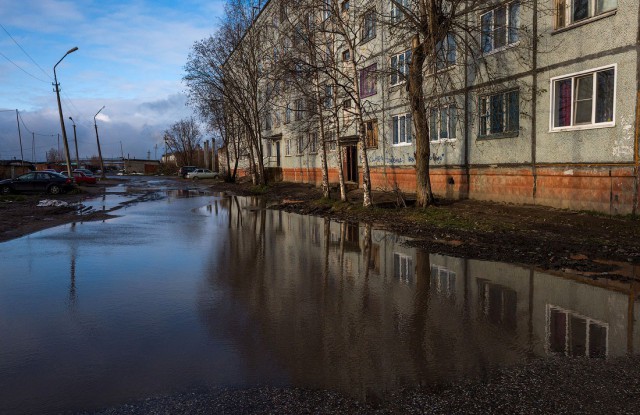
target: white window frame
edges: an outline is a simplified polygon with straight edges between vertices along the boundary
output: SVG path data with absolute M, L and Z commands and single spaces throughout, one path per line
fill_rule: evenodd
M 403 253 L 395 252 L 393 254 L 394 259 L 393 262 L 394 273 L 394 277 L 407 284 L 412 284 L 415 279 L 415 273 L 413 261 L 412 257 Z
M 615 127 L 616 123 L 617 80 L 618 71 L 617 64 L 613 64 L 564 75 L 554 77 L 550 79 L 550 105 L 549 132 L 558 132 L 576 130 L 582 130 Z M 575 102 L 574 96 L 575 92 L 575 79 L 590 73 L 596 76 L 595 74 L 612 68 L 614 71 L 612 121 L 608 122 L 595 123 L 595 113 L 597 104 L 596 99 L 596 84 L 594 79 L 592 97 L 592 123 L 588 124 L 574 124 Z M 570 126 L 555 127 L 554 124 L 556 107 L 555 109 L 556 82 L 566 79 L 572 79 L 571 90 L 571 112 L 570 116 L 571 122 Z
M 438 42 L 436 46 L 435 69 L 437 71 L 442 71 L 454 67 L 457 63 L 458 59 L 457 52 L 457 44 L 456 39 L 454 33 L 449 32 L 442 41 Z M 453 52 L 453 61 L 448 60 Z
M 429 138 L 431 143 L 453 142 L 457 140 L 457 127 L 458 119 L 456 106 L 453 104 L 444 106 L 434 107 L 430 108 L 429 117 Z M 447 138 L 441 138 L 440 135 L 442 120 L 442 112 L 444 109 L 448 109 L 446 124 Z M 433 139 L 432 122 L 431 120 L 434 113 L 436 114 L 435 126 L 437 139 Z M 451 124 L 451 111 L 454 111 L 455 115 L 453 126 Z M 453 138 L 452 135 L 452 130 L 453 132 Z
M 311 132 L 309 138 L 309 152 L 312 154 L 316 154 L 318 151 L 318 144 L 317 146 L 318 140 L 318 133 L 316 132 Z
M 285 156 L 291 156 L 291 144 L 292 140 L 291 138 L 287 138 L 285 144 Z
M 520 23 L 522 14 L 520 0 L 514 0 L 500 5 L 487 12 L 482 14 L 479 16 L 480 36 L 480 47 L 482 55 L 489 55 L 517 45 L 520 41 Z M 504 29 L 505 33 L 505 43 L 503 46 L 495 47 L 495 11 L 502 8 L 505 8 L 505 25 Z M 509 41 L 511 27 L 509 25 L 511 18 L 510 14 L 511 6 L 516 3 L 520 4 L 518 5 L 517 27 L 512 29 L 516 31 L 517 39 L 513 42 Z M 491 15 L 490 33 L 491 49 L 486 51 L 485 52 L 484 38 L 485 34 L 483 26 L 483 17 Z
M 296 139 L 296 145 L 297 155 L 303 155 L 304 153 L 304 142 L 303 135 L 299 135 Z
M 589 340 L 591 324 L 599 326 L 606 330 L 605 345 L 605 357 L 609 357 L 609 324 L 605 322 L 586 316 L 571 310 L 565 309 L 561 307 L 547 303 L 545 317 L 546 322 L 545 327 L 545 351 L 547 355 L 552 354 L 551 347 L 551 332 L 550 327 L 552 310 L 555 310 L 556 312 L 565 314 L 567 318 L 565 329 L 566 333 L 565 348 L 564 355 L 569 356 L 570 354 L 568 349 L 569 343 L 569 337 L 571 334 L 568 329 L 568 325 L 569 317 L 575 317 L 584 320 L 586 325 L 585 340 L 585 356 L 590 356 L 590 342 Z
M 325 93 L 324 97 L 323 108 L 325 109 L 329 109 L 333 108 L 333 85 L 329 84 L 325 84 L 324 87 L 324 93 Z
M 399 85 L 405 83 L 409 73 L 409 66 L 411 59 L 411 48 L 401 53 L 391 56 L 391 64 L 390 64 L 392 72 L 390 76 L 390 86 L 394 86 Z
M 509 137 L 519 135 L 520 129 L 520 89 L 510 89 L 501 92 L 488 94 L 479 95 L 477 103 L 478 121 L 478 138 L 491 138 L 509 136 Z M 503 97 L 503 127 L 502 131 L 491 131 L 491 123 L 493 115 L 491 112 L 491 98 L 500 95 Z M 517 92 L 518 102 L 518 111 L 517 128 L 514 130 L 507 130 L 509 122 L 509 116 L 508 95 L 513 92 Z M 487 128 L 486 135 L 482 133 L 482 125 L 485 117 L 489 124 Z M 482 100 L 486 100 L 487 102 L 485 114 L 482 111 Z
M 366 42 L 376 37 L 376 29 L 377 31 L 376 25 L 377 26 L 375 9 L 373 8 L 364 12 L 363 17 L 362 32 L 362 43 Z
M 303 98 L 299 98 L 294 101 L 295 110 L 294 108 L 294 120 L 296 121 L 300 121 L 304 119 L 305 113 L 305 103 Z
M 391 128 L 392 136 L 392 145 L 395 147 L 408 146 L 413 145 L 414 141 L 413 136 L 413 125 L 411 115 L 411 113 L 404 113 L 392 116 L 392 124 Z M 404 134 L 402 134 L 402 127 L 404 123 Z M 407 119 L 409 119 L 408 128 L 407 127 Z M 397 137 L 397 144 L 396 142 L 395 137 Z
M 582 19 L 575 21 L 573 19 L 574 15 L 573 13 L 576 0 L 554 0 L 554 30 L 560 30 L 582 24 L 601 17 L 610 15 L 616 12 L 618 8 L 618 1 L 616 0 L 616 5 L 613 9 L 597 12 L 598 0 L 587 0 L 589 4 L 589 15 Z M 558 15 L 562 6 L 563 20 L 564 24 L 559 26 L 559 17 Z
M 404 20 L 405 16 L 401 9 L 395 4 L 391 1 L 391 10 L 390 14 L 391 18 L 391 23 L 393 24 L 401 21 Z M 397 0 L 397 2 L 406 8 L 409 8 L 409 0 Z

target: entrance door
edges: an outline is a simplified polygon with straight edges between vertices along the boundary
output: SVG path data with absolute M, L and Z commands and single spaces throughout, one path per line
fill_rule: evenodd
M 346 176 L 347 181 L 358 183 L 358 169 L 357 148 L 356 144 L 351 146 L 345 146 L 346 154 Z
M 275 141 L 276 149 L 276 166 L 279 167 L 281 166 L 281 162 L 280 147 L 280 141 Z

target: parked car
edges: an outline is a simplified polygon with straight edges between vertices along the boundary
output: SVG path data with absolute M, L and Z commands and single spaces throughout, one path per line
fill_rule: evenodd
M 76 183 L 81 185 L 86 184 L 95 184 L 97 183 L 97 179 L 95 176 L 86 174 L 82 171 L 78 170 L 74 170 L 72 173 L 73 178 L 74 178 Z M 67 174 L 68 173 L 64 172 L 60 174 L 63 174 L 66 178 Z
M 50 172 L 31 172 L 17 177 L 17 178 L 0 181 L 0 194 L 8 194 L 14 192 L 47 192 L 54 195 L 74 188 L 74 179 L 70 178 L 58 173 Z
M 85 176 L 87 176 L 94 177 L 94 173 L 91 170 L 82 168 L 77 168 L 72 171 L 74 172 L 81 172 L 85 174 Z
M 179 170 L 178 175 L 182 177 L 183 178 L 187 178 L 187 174 L 197 169 L 197 167 L 195 166 L 181 166 Z
M 200 168 L 188 173 L 186 177 L 188 179 L 198 180 L 199 179 L 206 179 L 217 178 L 219 174 L 208 169 L 202 169 Z

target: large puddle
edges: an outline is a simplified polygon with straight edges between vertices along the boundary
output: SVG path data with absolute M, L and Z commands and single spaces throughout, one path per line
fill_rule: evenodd
M 405 246 L 403 238 L 364 225 L 337 223 L 324 219 L 263 209 L 258 199 L 216 196 L 195 189 L 171 191 L 154 200 L 128 205 L 120 217 L 101 222 L 78 223 L 50 229 L 0 245 L 0 413 L 27 413 L 100 408 L 138 399 L 206 387 L 273 385 L 337 390 L 361 399 L 380 398 L 400 387 L 431 386 L 486 375 L 493 368 L 517 364 L 534 356 L 556 356 L 601 358 L 636 353 L 640 346 L 638 287 L 554 275 L 519 266 L 435 255 Z M 93 207 L 106 209 L 122 201 L 122 196 L 108 195 Z

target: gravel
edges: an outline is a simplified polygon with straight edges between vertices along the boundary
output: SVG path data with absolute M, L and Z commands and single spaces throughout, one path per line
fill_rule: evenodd
M 260 387 L 248 389 L 217 389 L 149 399 L 85 414 L 297 414 L 504 414 L 601 414 L 605 413 L 628 414 L 640 414 L 640 357 L 604 360 L 577 358 L 573 359 L 563 358 L 536 359 L 524 365 L 501 370 L 488 374 L 485 380 L 464 380 L 452 385 L 443 385 L 429 389 L 407 389 L 394 392 L 384 397 L 382 401 L 364 403 L 336 392 L 288 388 Z

